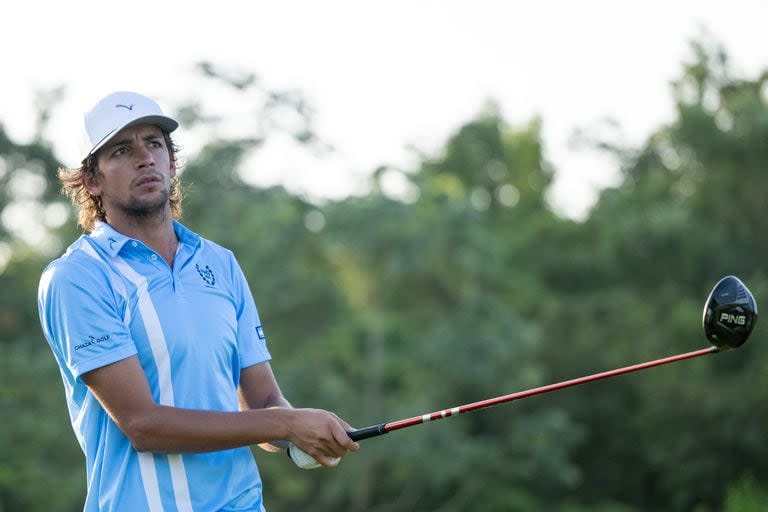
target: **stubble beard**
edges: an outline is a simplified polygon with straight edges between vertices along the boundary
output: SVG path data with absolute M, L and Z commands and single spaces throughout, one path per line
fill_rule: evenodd
M 168 209 L 170 194 L 169 190 L 164 189 L 160 191 L 162 196 L 155 200 L 149 201 L 133 198 L 126 204 L 117 205 L 117 207 L 125 217 L 131 218 L 138 222 L 145 221 L 159 216 L 163 216 L 167 213 Z

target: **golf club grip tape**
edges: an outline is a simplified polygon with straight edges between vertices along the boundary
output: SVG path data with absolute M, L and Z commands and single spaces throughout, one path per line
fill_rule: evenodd
M 388 432 L 385 428 L 386 424 L 382 423 L 380 424 L 371 426 L 359 429 L 353 431 L 347 432 L 348 436 L 354 441 L 357 441 L 385 434 Z

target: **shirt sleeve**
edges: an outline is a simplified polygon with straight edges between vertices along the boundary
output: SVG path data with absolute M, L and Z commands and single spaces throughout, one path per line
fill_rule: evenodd
M 245 368 L 263 362 L 272 359 L 267 347 L 266 340 L 257 309 L 249 286 L 240 266 L 232 254 L 233 278 L 233 286 L 237 308 L 238 347 L 240 359 L 240 367 Z
M 108 365 L 136 354 L 137 350 L 125 322 L 125 311 L 128 305 L 125 299 L 113 289 L 107 270 L 94 261 L 91 265 L 65 260 L 57 260 L 42 273 L 38 294 L 38 308 L 43 331 L 63 370 L 67 370 L 73 377 L 79 379 L 84 373 Z

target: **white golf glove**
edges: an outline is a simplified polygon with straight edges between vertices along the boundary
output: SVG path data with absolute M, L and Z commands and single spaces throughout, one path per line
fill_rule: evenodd
M 321 464 L 317 462 L 314 458 L 302 450 L 292 443 L 289 443 L 287 453 L 289 457 L 299 468 L 306 469 L 312 469 L 321 467 Z M 340 459 L 336 457 L 334 465 L 338 464 Z

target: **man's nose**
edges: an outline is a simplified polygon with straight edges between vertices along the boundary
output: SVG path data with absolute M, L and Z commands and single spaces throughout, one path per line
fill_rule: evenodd
M 152 151 L 148 148 L 144 146 L 139 146 L 137 150 L 137 167 L 142 168 L 154 165 L 154 157 Z

